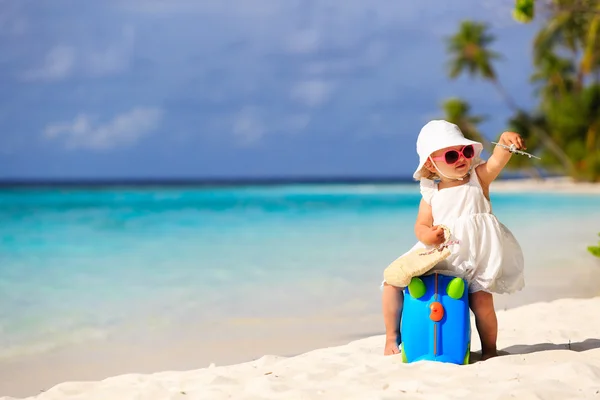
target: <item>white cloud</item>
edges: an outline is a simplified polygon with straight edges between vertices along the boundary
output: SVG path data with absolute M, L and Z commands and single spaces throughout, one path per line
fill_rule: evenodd
M 145 107 L 137 107 L 125 113 L 118 115 L 111 120 L 104 124 L 97 124 L 94 118 L 86 114 L 80 114 L 71 122 L 51 124 L 46 127 L 42 135 L 49 139 L 62 139 L 68 149 L 74 149 L 80 148 L 85 149 L 103 150 L 113 148 L 130 146 L 138 141 L 144 136 L 157 129 L 161 121 L 163 113 L 161 109 Z
M 333 91 L 333 87 L 332 83 L 321 80 L 313 79 L 315 80 L 308 80 L 297 83 L 292 87 L 290 94 L 291 98 L 299 101 L 310 107 L 316 107 L 325 103 L 330 97 Z
M 45 81 L 58 80 L 62 79 L 71 74 L 75 65 L 75 51 L 73 47 L 63 45 L 59 45 L 52 48 L 47 54 L 43 63 L 40 67 L 24 72 L 22 76 L 23 79 L 32 81 L 39 80 Z
M 55 46 L 49 50 L 41 66 L 28 70 L 21 74 L 21 78 L 27 81 L 56 81 L 65 79 L 77 73 L 86 76 L 98 77 L 122 72 L 128 69 L 131 63 L 135 38 L 135 33 L 132 27 L 125 27 L 121 38 L 102 49 L 79 48 L 63 44 Z

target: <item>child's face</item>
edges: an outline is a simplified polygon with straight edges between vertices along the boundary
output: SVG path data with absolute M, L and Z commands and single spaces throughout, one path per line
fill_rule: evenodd
M 440 176 L 445 177 L 456 178 L 464 176 L 470 169 L 474 153 L 473 146 L 452 146 L 437 151 L 431 154 L 430 157 L 425 165 L 430 172 L 436 172 L 436 167 L 441 172 Z M 431 158 L 435 163 L 435 167 L 431 160 Z

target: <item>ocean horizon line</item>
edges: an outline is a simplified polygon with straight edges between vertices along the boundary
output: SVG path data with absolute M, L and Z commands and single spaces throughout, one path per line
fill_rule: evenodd
M 15 188 L 58 188 L 62 187 L 79 188 L 136 187 L 224 187 L 257 186 L 309 185 L 325 185 L 366 184 L 398 184 L 416 182 L 410 177 L 275 177 L 245 178 L 230 178 L 128 178 L 109 179 L 105 178 L 99 179 L 62 179 L 8 180 L 4 179 L 0 180 L 0 189 Z

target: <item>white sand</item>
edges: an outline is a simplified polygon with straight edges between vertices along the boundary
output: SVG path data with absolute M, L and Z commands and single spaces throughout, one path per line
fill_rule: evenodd
M 290 358 L 266 356 L 256 361 L 229 366 L 210 367 L 188 372 L 165 372 L 147 375 L 133 374 L 119 376 L 96 382 L 73 382 L 60 384 L 32 399 L 46 400 L 57 399 L 115 400 L 120 399 L 330 399 L 456 399 L 460 398 L 499 399 L 600 399 L 600 319 L 598 315 L 600 296 L 592 299 L 563 299 L 545 303 L 537 303 L 499 312 L 499 347 L 506 355 L 483 362 L 476 362 L 477 354 L 472 365 L 462 366 L 432 362 L 402 364 L 399 356 L 383 357 L 382 352 L 383 336 L 376 336 L 352 342 L 343 346 L 321 349 Z M 473 348 L 476 352 L 480 347 L 474 330 Z
M 490 191 L 505 192 L 545 192 L 583 194 L 600 194 L 600 183 L 577 182 L 568 177 L 551 177 L 553 178 L 535 179 L 499 179 L 493 182 L 490 187 Z

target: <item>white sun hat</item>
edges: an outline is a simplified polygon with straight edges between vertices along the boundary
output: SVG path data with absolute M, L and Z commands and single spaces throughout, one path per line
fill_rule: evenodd
M 419 165 L 412 176 L 416 180 L 422 179 L 422 172 L 424 165 L 431 154 L 438 150 L 449 147 L 456 146 L 462 146 L 473 145 L 475 152 L 474 158 L 478 158 L 484 146 L 480 143 L 465 138 L 462 132 L 457 125 L 444 120 L 432 120 L 422 127 L 417 140 L 416 148 L 420 160 Z

